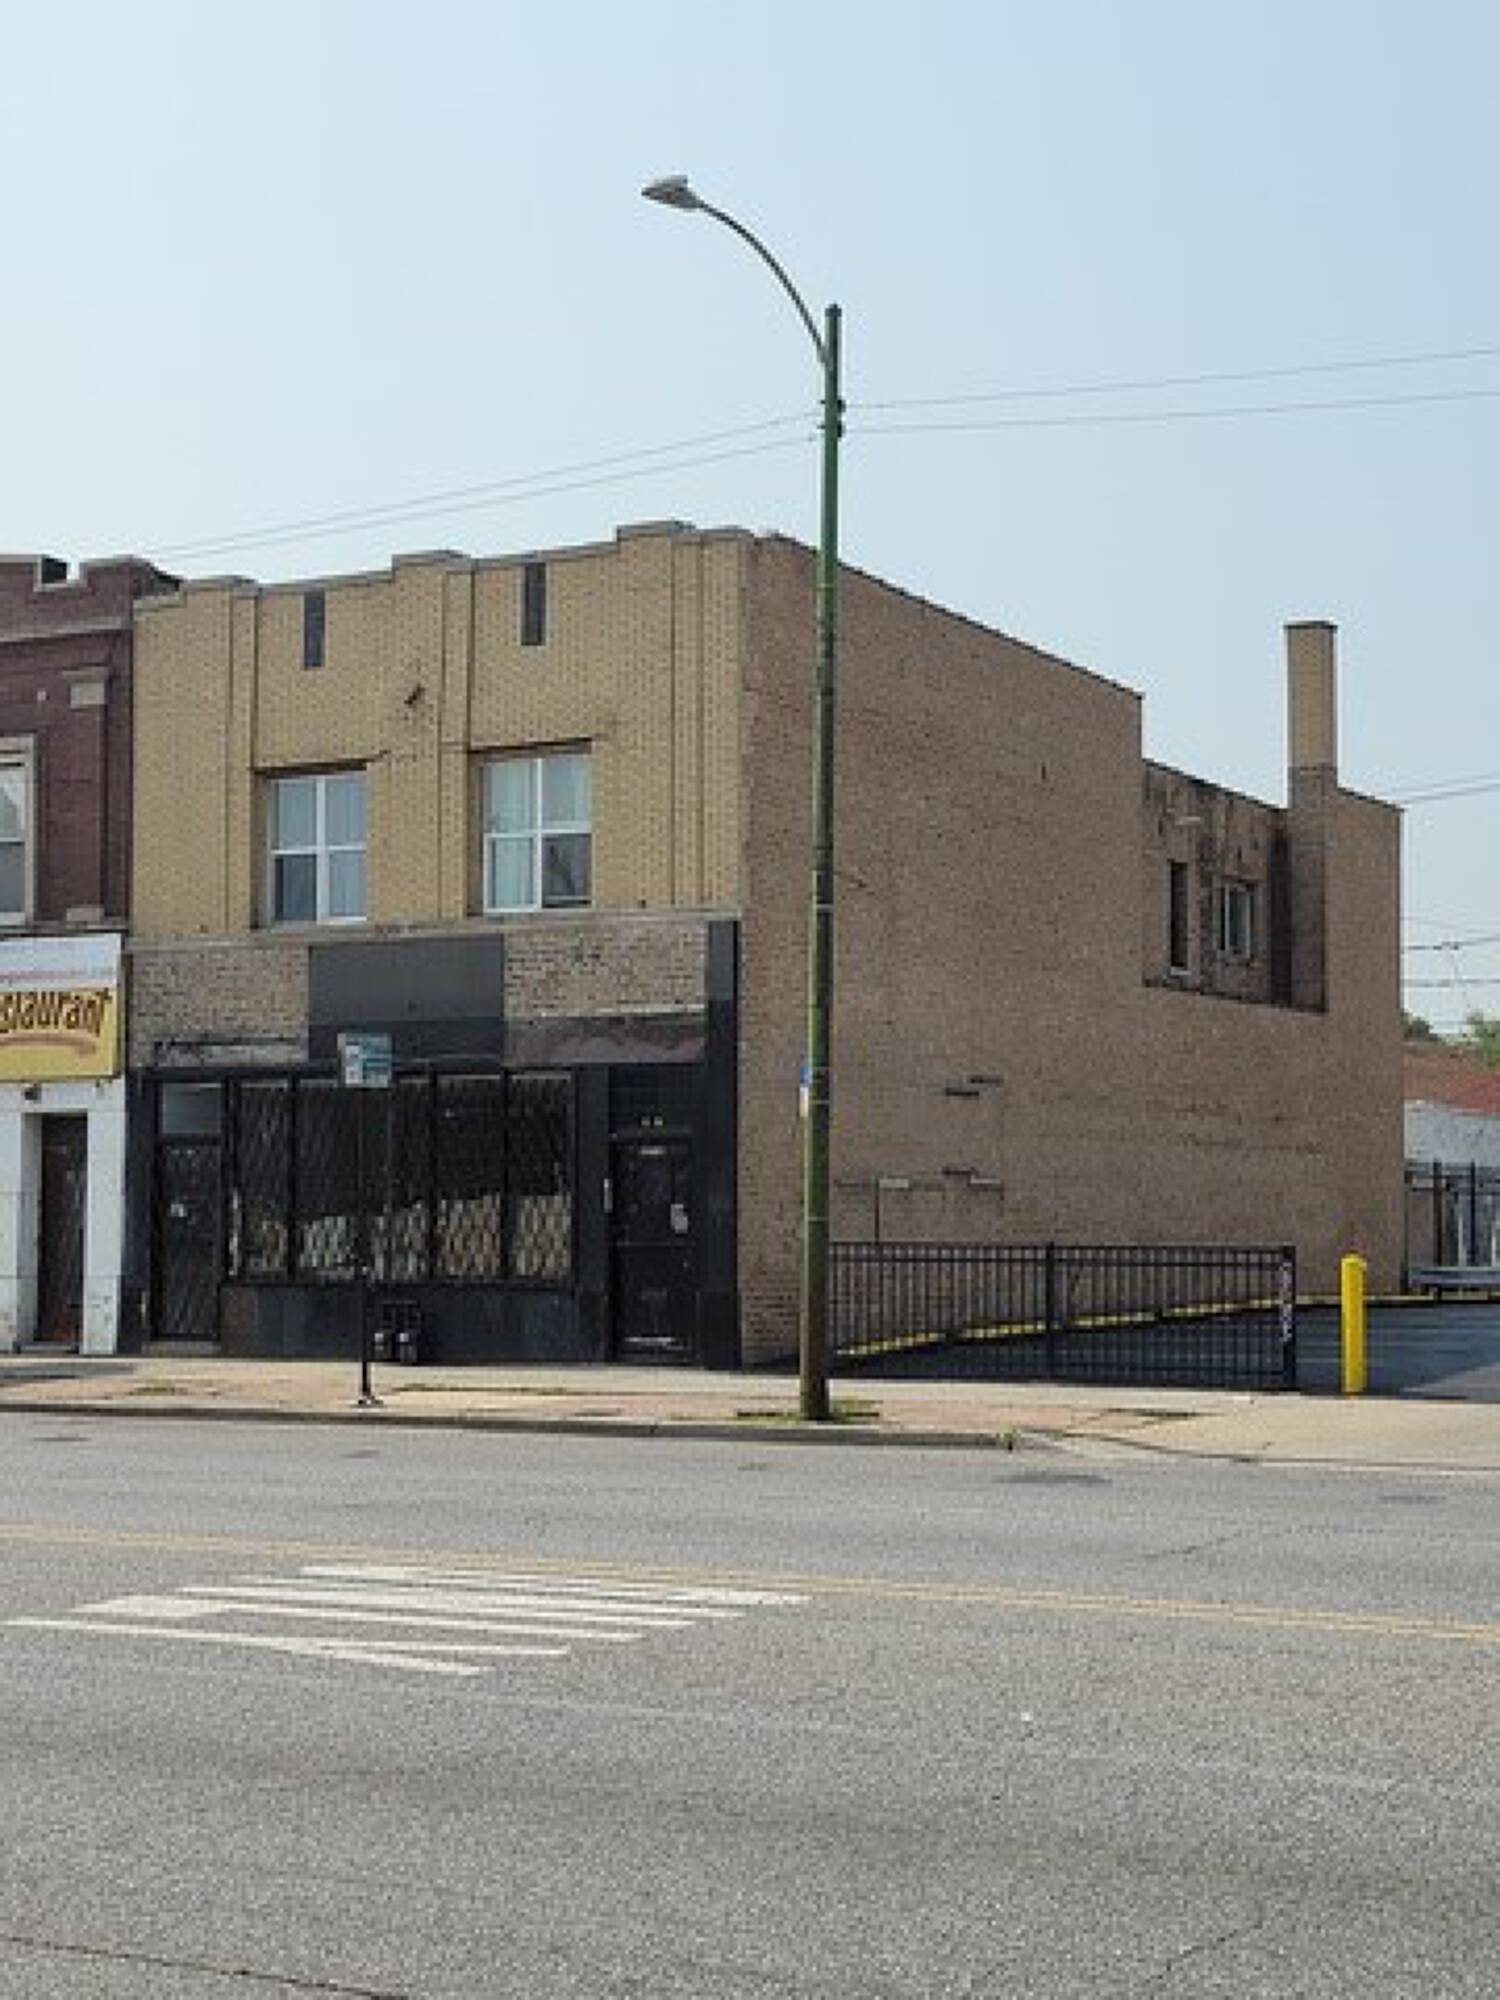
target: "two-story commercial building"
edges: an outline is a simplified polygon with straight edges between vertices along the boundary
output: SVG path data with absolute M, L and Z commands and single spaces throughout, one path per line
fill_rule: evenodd
M 145 563 L 124 559 L 85 564 L 76 574 L 52 557 L 0 557 L 0 1348 L 13 1349 L 37 1339 L 108 1353 L 118 1340 L 124 1272 L 127 1108 L 121 1033 L 121 953 L 129 884 L 132 610 L 139 597 L 172 582 Z
M 149 1334 L 265 1353 L 349 1351 L 358 1267 L 422 1311 L 428 1352 L 444 1358 L 676 1356 L 718 1364 L 773 1359 L 793 1349 L 805 943 L 812 556 L 794 541 L 666 523 L 622 530 L 612 544 L 482 561 L 444 552 L 398 559 L 388 571 L 267 587 L 232 578 L 194 583 L 137 607 L 131 1056 L 152 1121 Z M 834 1156 L 836 1233 L 974 1238 L 1296 1243 L 1306 1283 L 1328 1283 L 1340 1251 L 1356 1246 L 1392 1274 L 1400 1255 L 1401 1125 L 1397 815 L 1338 785 L 1332 628 L 1290 627 L 1291 799 L 1278 809 L 1144 762 L 1136 694 L 851 569 L 844 576 L 839 735 L 839 905 Z M 389 1034 L 397 1072 L 387 1093 L 344 1091 L 335 1070 L 340 1034 Z

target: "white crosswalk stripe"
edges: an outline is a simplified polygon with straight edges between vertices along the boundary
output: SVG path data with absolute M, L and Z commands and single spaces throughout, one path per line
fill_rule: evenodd
M 65 1616 L 20 1616 L 5 1622 L 26 1630 L 153 1640 L 256 1651 L 450 1677 L 471 1677 L 491 1671 L 496 1660 L 567 1658 L 575 1647 L 632 1645 L 645 1638 L 728 1624 L 752 1611 L 801 1605 L 802 1595 L 580 1574 L 552 1574 L 384 1563 L 307 1564 L 292 1576 L 246 1576 L 227 1583 L 189 1584 L 169 1593 L 132 1594 L 77 1607 Z

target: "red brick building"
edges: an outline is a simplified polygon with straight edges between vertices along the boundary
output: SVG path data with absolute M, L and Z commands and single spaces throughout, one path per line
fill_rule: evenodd
M 129 893 L 132 627 L 136 599 L 172 584 L 150 565 L 130 557 L 84 565 L 76 574 L 54 558 L 0 557 L 0 1349 L 43 1337 L 108 1352 L 117 1342 L 122 1277 L 126 1114 L 118 971 Z

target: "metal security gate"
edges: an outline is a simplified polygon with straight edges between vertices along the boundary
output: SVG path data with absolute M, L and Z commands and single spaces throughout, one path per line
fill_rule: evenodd
M 1266 1389 L 1296 1386 L 1295 1255 L 1290 1248 L 841 1243 L 833 1246 L 831 1272 L 832 1359 L 839 1371 L 899 1376 L 1067 1381 Z
M 222 1254 L 221 1148 L 217 1138 L 163 1140 L 158 1150 L 158 1260 L 159 1282 L 154 1337 L 162 1341 L 204 1343 L 219 1340 L 219 1294 Z
M 47 1116 L 42 1119 L 37 1340 L 76 1344 L 82 1332 L 87 1172 L 87 1119 L 82 1116 Z

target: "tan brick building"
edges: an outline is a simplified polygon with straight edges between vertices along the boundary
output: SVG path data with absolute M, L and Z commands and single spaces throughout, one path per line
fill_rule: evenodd
M 355 1226 L 346 1165 L 350 1108 L 330 1077 L 340 1030 L 390 1032 L 400 1077 L 371 1134 L 373 1228 L 382 1278 L 421 1299 L 433 1352 L 769 1359 L 793 1347 L 806 880 L 811 554 L 790 540 L 662 524 L 621 531 L 613 544 L 480 562 L 445 553 L 399 559 L 388 572 L 265 589 L 236 579 L 191 584 L 137 614 L 131 1058 L 158 1108 L 158 1249 L 148 1331 L 299 1352 L 346 1341 Z M 835 1232 L 975 1239 L 1297 1243 L 1305 1284 L 1328 1284 L 1338 1252 L 1356 1246 L 1391 1276 L 1400 1256 L 1401 1134 L 1397 816 L 1337 785 L 1331 628 L 1290 628 L 1291 802 L 1282 811 L 1142 761 L 1137 695 L 850 570 L 841 650 L 838 997 L 835 1043 Z

